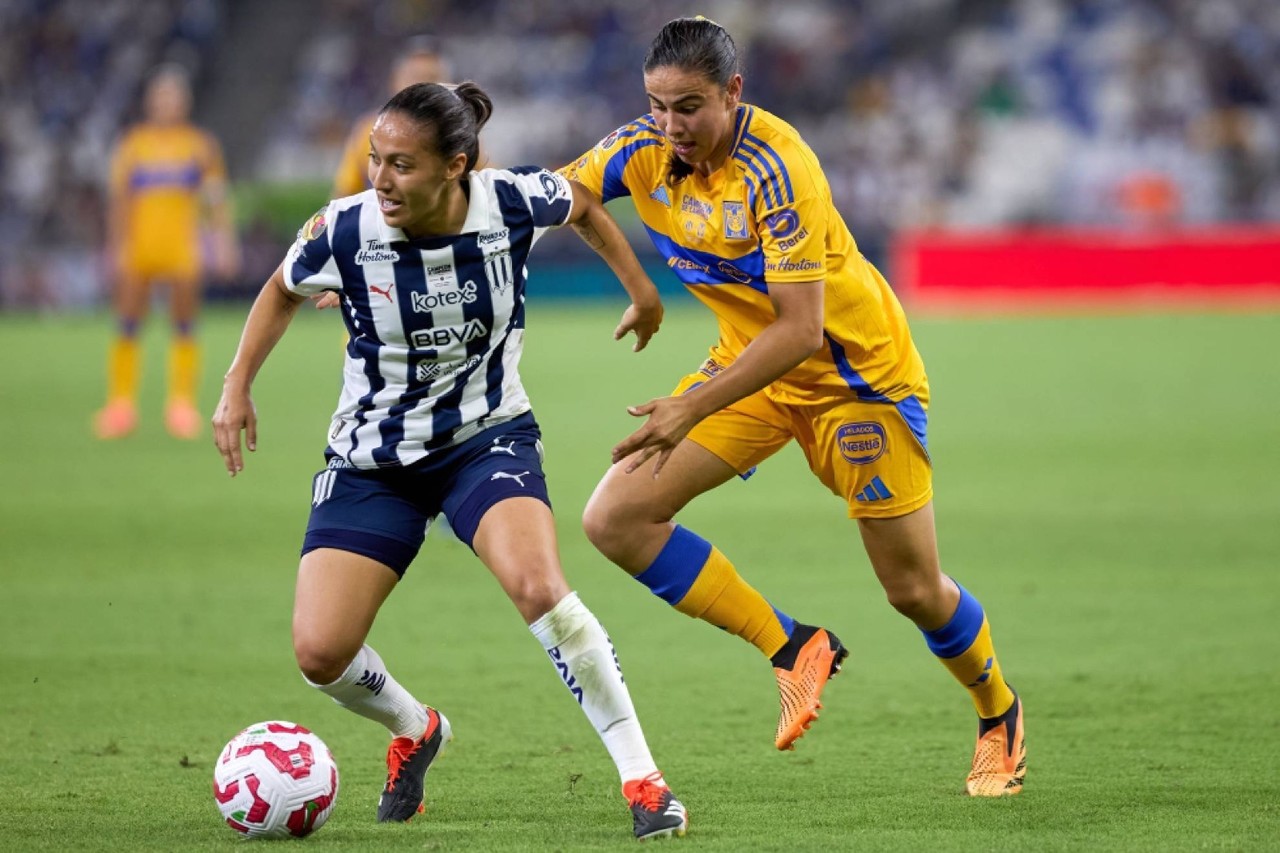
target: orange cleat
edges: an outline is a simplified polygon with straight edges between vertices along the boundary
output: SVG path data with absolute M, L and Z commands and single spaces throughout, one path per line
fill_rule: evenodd
M 166 405 L 165 414 L 165 424 L 167 430 L 173 437 L 184 440 L 192 440 L 199 437 L 202 425 L 200 413 L 190 401 L 182 400 L 172 400 Z
M 1015 695 L 1013 706 L 1000 717 L 979 720 L 979 732 L 971 771 L 966 780 L 966 794 L 976 797 L 994 797 L 1015 795 L 1022 790 L 1026 768 L 1026 753 L 1021 700 Z
M 138 423 L 138 416 L 135 404 L 130 399 L 120 398 L 108 402 L 106 406 L 94 415 L 94 432 L 97 438 L 104 440 L 113 440 L 122 438 L 134 431 Z
M 836 636 L 825 629 L 796 623 L 791 637 L 783 648 L 772 657 L 780 695 L 780 713 L 774 745 L 780 750 L 793 749 L 795 743 L 818 717 L 817 711 L 822 707 L 819 700 L 827 681 L 839 671 L 848 652 Z

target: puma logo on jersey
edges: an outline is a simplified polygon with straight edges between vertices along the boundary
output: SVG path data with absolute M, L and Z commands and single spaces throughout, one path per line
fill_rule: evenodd
M 508 445 L 502 446 L 499 439 L 494 439 L 493 444 L 489 449 L 489 453 L 505 453 L 514 457 L 516 455 L 514 448 L 515 440 L 511 441 Z
M 391 295 L 391 291 L 394 287 L 394 282 L 387 284 L 383 289 L 373 284 L 368 284 L 368 289 L 372 292 L 377 293 L 385 297 L 390 302 L 394 301 Z
M 496 481 L 502 479 L 512 479 L 516 481 L 522 489 L 526 487 L 521 477 L 529 475 L 530 471 L 525 471 L 518 474 L 512 474 L 507 472 L 499 471 L 490 476 L 491 481 Z

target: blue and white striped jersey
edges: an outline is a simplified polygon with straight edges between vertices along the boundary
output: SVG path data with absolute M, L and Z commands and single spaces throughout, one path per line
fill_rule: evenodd
M 531 166 L 507 170 L 485 170 L 469 173 L 469 206 L 461 235 L 413 239 L 383 221 L 374 190 L 332 201 L 303 227 L 283 263 L 285 285 L 300 296 L 339 290 L 349 339 L 345 357 L 343 390 L 329 432 L 329 448 L 357 468 L 402 467 L 531 409 L 517 369 L 523 345 L 526 262 L 530 249 L 548 228 L 565 224 L 572 210 L 571 184 L 560 175 Z

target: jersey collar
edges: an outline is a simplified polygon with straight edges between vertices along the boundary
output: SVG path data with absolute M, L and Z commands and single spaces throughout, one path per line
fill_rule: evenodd
M 754 114 L 754 108 L 746 104 L 740 104 L 737 109 L 737 114 L 735 118 L 734 140 L 727 158 L 732 161 L 746 135 Z

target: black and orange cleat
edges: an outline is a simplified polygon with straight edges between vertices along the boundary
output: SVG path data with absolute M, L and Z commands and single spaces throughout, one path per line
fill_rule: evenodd
M 1015 795 L 1022 790 L 1026 769 L 1026 750 L 1021 699 L 1015 695 L 1013 704 L 1002 716 L 989 719 L 979 718 L 979 731 L 971 770 L 966 780 L 966 794 L 976 797 L 995 797 Z
M 432 708 L 424 706 L 429 718 L 423 735 L 416 740 L 405 737 L 394 738 L 387 751 L 388 780 L 378 803 L 377 818 L 379 822 L 405 822 L 426 809 L 423 803 L 425 775 L 452 735 L 450 725 L 445 717 Z
M 688 826 L 687 811 L 681 802 L 675 799 L 671 791 L 661 779 L 661 773 L 655 773 L 641 779 L 625 782 L 622 791 L 628 802 L 633 816 L 635 837 L 641 841 L 658 837 L 684 836 Z
M 823 628 L 796 623 L 791 636 L 783 647 L 771 659 L 777 680 L 780 696 L 780 714 L 774 745 L 780 750 L 793 749 L 795 743 L 818 717 L 817 711 L 822 707 L 819 699 L 828 680 L 839 672 L 848 652 L 836 636 Z

